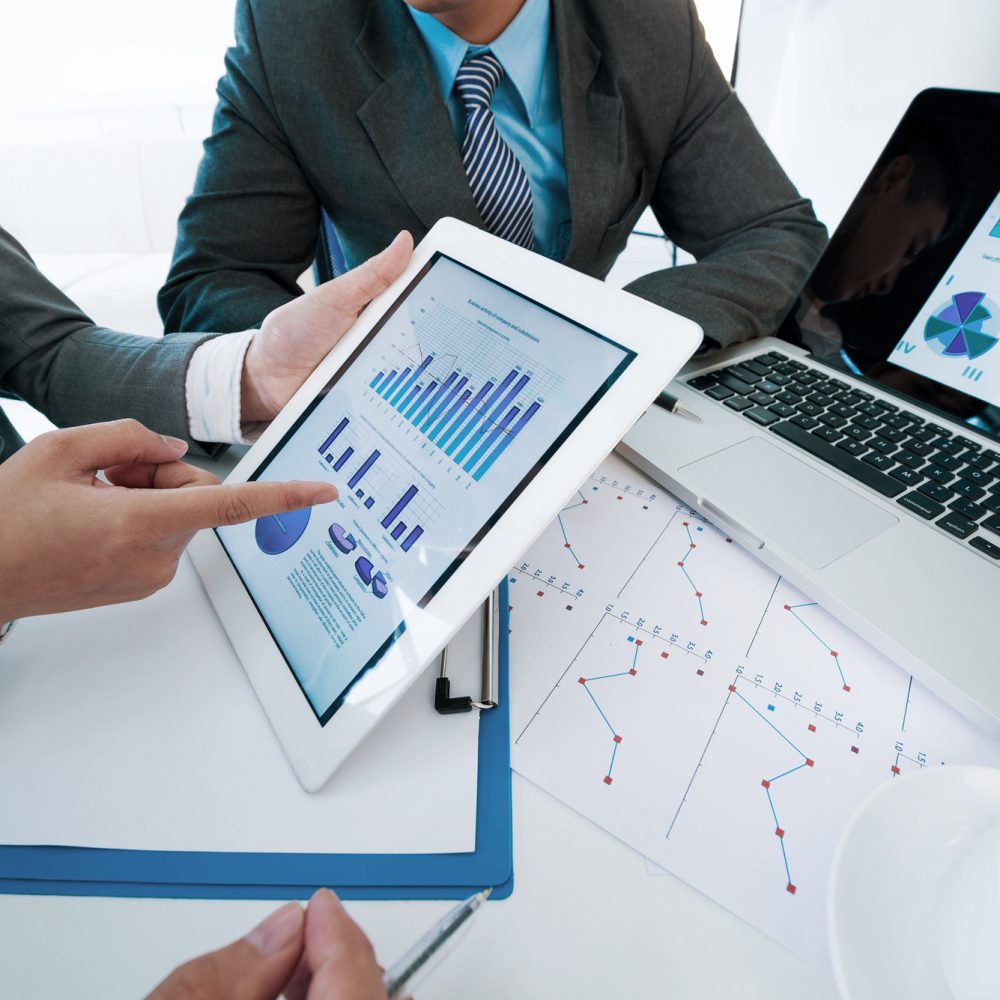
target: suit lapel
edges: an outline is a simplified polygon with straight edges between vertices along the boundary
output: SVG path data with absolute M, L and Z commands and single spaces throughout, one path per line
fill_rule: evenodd
M 564 263 L 577 268 L 594 258 L 607 227 L 607 216 L 602 199 L 617 172 L 623 104 L 618 93 L 602 93 L 598 88 L 601 53 L 586 32 L 577 1 L 572 0 L 553 0 L 553 29 L 556 33 L 565 160 L 572 225 L 571 241 Z
M 428 230 L 441 217 L 452 216 L 481 227 L 482 223 L 471 191 L 446 108 L 440 96 L 421 38 L 403 4 L 390 0 L 372 0 L 364 28 L 355 43 L 381 80 L 356 113 L 399 191 Z

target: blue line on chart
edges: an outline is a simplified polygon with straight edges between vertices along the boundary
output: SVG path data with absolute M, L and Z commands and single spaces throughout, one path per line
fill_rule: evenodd
M 610 731 L 612 735 L 613 744 L 611 757 L 607 773 L 603 780 L 605 784 L 611 785 L 613 779 L 612 774 L 618 747 L 622 740 L 621 735 L 617 733 L 588 685 L 593 682 L 612 678 L 628 676 L 636 676 L 637 672 L 636 666 L 639 647 L 643 642 L 630 635 L 627 641 L 634 644 L 634 654 L 630 668 L 622 671 L 590 677 L 579 677 L 577 682 L 583 686 L 599 714 Z
M 557 516 L 557 521 L 564 539 L 564 547 L 569 550 L 578 567 L 582 569 L 584 567 L 569 541 L 564 522 L 561 515 L 577 507 L 587 504 L 588 502 L 583 496 L 582 492 L 578 490 L 579 500 L 563 508 Z
M 797 609 L 817 606 L 817 602 L 807 602 L 795 605 L 784 604 L 785 610 L 789 611 L 798 622 L 827 650 L 834 659 L 839 674 L 842 682 L 843 690 L 849 692 L 851 689 L 847 683 L 839 659 L 839 654 L 822 639 L 807 623 L 801 616 L 797 614 Z
M 907 690 L 906 698 L 902 720 L 901 731 L 905 732 L 905 727 L 909 704 L 913 680 L 912 674 L 909 679 Z
M 703 594 L 694 583 L 685 566 L 686 561 L 696 547 L 690 528 L 688 521 L 683 522 L 689 541 L 689 547 L 683 558 L 677 564 L 691 586 L 696 598 L 698 602 L 700 617 L 700 625 L 708 625 L 706 618 L 702 600 Z M 704 531 L 702 526 L 696 526 L 696 532 Z
M 784 840 L 785 831 L 778 818 L 774 801 L 771 791 L 771 787 L 774 783 L 795 773 L 805 767 L 812 767 L 814 762 L 750 702 L 731 685 L 729 691 L 735 695 L 804 759 L 801 763 L 773 777 L 763 779 L 761 783 L 765 791 L 775 824 L 775 831 L 778 838 L 787 879 L 786 888 L 789 893 L 794 894 L 797 890 L 791 879 L 789 862 Z

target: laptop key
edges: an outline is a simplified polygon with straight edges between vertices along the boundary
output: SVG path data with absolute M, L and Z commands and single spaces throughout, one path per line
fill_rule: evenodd
M 1000 515 L 994 514 L 982 522 L 982 526 L 995 533 L 1000 534 Z
M 956 511 L 969 519 L 977 521 L 985 515 L 988 511 L 987 507 L 981 504 L 976 503 L 963 497 L 958 497 L 949 505 L 951 509 Z
M 782 391 L 781 385 L 765 377 L 756 387 L 759 391 L 768 393 L 772 395 L 776 395 Z
M 924 426 L 925 427 L 920 427 L 912 431 L 912 437 L 922 442 L 927 443 L 933 441 L 938 435 L 928 427 Z
M 950 456 L 956 456 L 965 449 L 958 439 L 941 439 L 935 442 L 937 448 L 942 452 Z
M 874 430 L 879 427 L 879 421 L 873 417 L 862 414 L 854 417 L 852 423 L 867 430 Z
M 933 446 L 927 443 L 913 438 L 911 438 L 902 444 L 905 449 L 920 456 L 925 457 L 933 452 Z
M 897 462 L 914 470 L 922 468 L 925 464 L 925 460 L 919 456 L 905 450 L 900 450 L 894 457 Z
M 805 416 L 801 415 L 791 421 L 774 424 L 771 428 L 772 433 L 797 446 L 818 459 L 827 463 L 886 497 L 896 497 L 904 490 L 904 486 L 878 470 L 841 450 L 836 445 L 830 445 L 804 430 L 799 423 Z
M 993 474 L 976 468 L 967 466 L 959 472 L 959 476 L 967 481 L 980 486 L 988 486 L 995 478 Z
M 988 454 L 982 453 L 977 453 L 973 454 L 969 453 L 961 457 L 972 467 L 984 471 L 991 469 L 995 464 Z
M 768 380 L 777 384 L 780 386 L 785 386 L 794 380 L 788 375 L 783 375 L 772 370 L 768 377 Z
M 986 496 L 986 491 L 981 487 L 960 479 L 951 484 L 953 489 L 962 496 L 973 501 L 978 501 L 982 499 Z
M 885 400 L 875 400 L 876 404 L 883 412 L 894 413 L 898 412 L 899 407 Z
M 709 373 L 709 374 L 698 376 L 687 381 L 687 385 L 696 390 L 703 391 L 716 384 L 717 380 L 716 373 Z
M 793 407 L 780 401 L 774 401 L 768 408 L 774 413 L 782 419 L 786 419 L 794 415 L 796 411 Z
M 789 422 L 805 430 L 810 430 L 819 426 L 819 422 L 813 417 L 801 413 L 791 419 Z
M 744 411 L 743 415 L 757 423 L 764 426 L 768 426 L 778 421 L 780 418 L 769 410 L 761 406 L 754 406 Z
M 994 495 L 990 494 L 983 497 L 981 501 L 982 506 L 987 510 L 993 513 L 1000 513 L 1000 495 Z
M 795 405 L 801 402 L 801 398 L 797 393 L 787 390 L 778 394 L 777 399 L 781 402 L 790 405 Z
M 855 416 L 856 411 L 852 407 L 841 402 L 830 406 L 830 412 L 831 412 L 845 419 Z
M 756 359 L 741 362 L 741 366 L 758 375 L 765 378 L 769 373 L 769 367 L 759 363 Z
M 857 412 L 867 417 L 878 418 L 883 412 L 877 404 L 873 402 L 865 402 L 857 407 Z
M 862 427 L 855 425 L 851 425 L 846 428 L 845 433 L 856 440 L 860 441 L 864 441 L 872 436 L 872 432 Z
M 927 481 L 918 487 L 919 492 L 940 503 L 945 503 L 951 499 L 954 495 L 953 491 L 946 487 L 932 481 Z
M 977 536 L 969 540 L 970 545 L 995 560 L 1000 560 L 1000 547 L 994 544 L 981 536 Z
M 837 379 L 833 378 L 829 379 L 827 384 L 833 389 L 840 391 L 845 391 L 850 388 L 847 384 Z
M 898 446 L 894 443 L 881 436 L 875 436 L 869 442 L 869 447 L 883 454 L 890 454 L 896 451 Z
M 871 450 L 868 454 L 864 455 L 862 460 L 868 463 L 877 469 L 884 472 L 892 468 L 895 464 L 892 459 L 885 455 Z
M 815 392 L 807 397 L 807 400 L 823 408 L 829 407 L 834 402 L 833 397 L 820 392 Z
M 939 467 L 950 471 L 954 471 L 962 467 L 962 463 L 958 458 L 940 451 L 938 451 L 929 457 L 929 461 L 933 464 Z
M 966 538 L 976 530 L 976 524 L 968 519 L 957 513 L 952 511 L 936 522 L 938 526 L 955 536 L 962 539 Z
M 895 429 L 901 429 L 907 426 L 908 421 L 900 414 L 896 413 L 886 417 L 882 420 L 884 425 Z
M 802 413 L 806 415 L 815 417 L 822 413 L 822 408 L 813 403 L 806 401 L 804 401 L 798 404 L 797 409 Z
M 719 383 L 731 389 L 732 391 L 741 395 L 748 395 L 754 391 L 752 385 L 735 376 L 734 376 L 725 371 L 719 379 Z
M 777 363 L 786 362 L 789 360 L 787 356 L 777 351 L 772 351 L 763 356 Z
M 814 435 L 829 443 L 834 443 L 844 437 L 842 433 L 835 429 L 824 425 L 813 431 Z
M 774 397 L 765 393 L 757 390 L 748 397 L 751 401 L 760 406 L 767 407 L 774 401 Z
M 929 465 L 924 470 L 925 474 L 934 481 L 943 484 L 950 484 L 955 477 L 953 473 L 947 470 L 934 465 Z
M 854 456 L 860 456 L 868 450 L 866 446 L 861 442 L 846 437 L 845 439 L 837 443 L 836 447 L 841 449 Z
M 718 384 L 706 389 L 705 394 L 709 397 L 720 401 L 728 398 L 734 395 L 734 391 L 723 384 Z
M 740 395 L 736 395 L 724 401 L 724 405 L 738 412 L 751 408 L 753 405 L 748 399 Z
M 982 450 L 982 445 L 975 441 L 964 437 L 958 436 L 954 440 L 965 448 L 972 451 L 978 452 Z
M 762 376 L 742 364 L 736 364 L 724 370 L 731 375 L 740 379 L 747 383 L 754 385 L 761 380 Z
M 820 415 L 818 419 L 823 423 L 834 428 L 839 428 L 847 424 L 846 418 L 833 413 L 828 412 Z
M 951 431 L 944 427 L 943 426 L 931 423 L 926 425 L 928 429 L 934 432 L 938 436 L 946 438 L 951 438 Z
M 910 492 L 898 498 L 896 502 L 911 511 L 928 520 L 941 515 L 945 509 L 942 505 L 916 492 Z
M 903 441 L 907 438 L 907 434 L 900 430 L 883 426 L 879 429 L 878 433 L 884 438 L 897 444 Z
M 916 486 L 924 480 L 924 475 L 904 466 L 900 466 L 889 473 L 889 475 L 908 486 Z

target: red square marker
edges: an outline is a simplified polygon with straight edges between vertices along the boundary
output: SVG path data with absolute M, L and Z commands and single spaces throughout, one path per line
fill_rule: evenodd
M 844 686 L 843 684 L 843 690 L 846 692 L 850 692 L 851 690 L 850 686 L 845 684 Z
M 544 597 L 544 592 L 540 590 L 538 592 L 537 590 L 536 596 L 542 597 L 543 595 Z
M 677 563 L 678 567 L 683 567 L 683 562 L 680 561 Z
M 508 612 L 510 612 L 513 610 L 513 606 L 512 605 L 508 605 Z
M 697 671 L 697 675 L 699 676 L 703 676 L 704 674 L 704 670 L 702 669 L 698 669 Z
M 856 745 L 851 747 L 851 752 L 857 754 L 859 753 L 859 749 Z
M 707 620 L 702 619 L 700 623 L 703 626 L 707 626 L 708 622 Z
M 615 744 L 620 744 L 622 741 L 622 737 L 619 735 L 615 735 L 613 738 L 613 742 L 617 743 Z
M 565 543 L 563 547 L 568 549 L 572 547 L 570 545 L 569 543 Z
M 795 894 L 796 890 L 796 885 L 789 883 L 786 888 L 790 894 Z
M 612 784 L 612 780 L 613 780 L 611 776 L 605 776 L 603 780 L 605 784 L 610 786 Z
M 895 765 L 891 767 L 891 772 L 896 775 L 898 775 L 901 773 L 899 767 Z
M 660 657 L 665 659 L 669 658 L 669 653 L 667 652 L 661 652 Z
M 783 838 L 785 832 L 782 828 L 778 827 L 776 829 L 776 834 L 779 838 Z
M 703 593 L 701 592 L 696 592 L 696 597 L 700 598 L 701 597 L 703 596 Z
M 682 526 L 683 526 L 687 527 L 689 524 L 689 522 L 685 521 L 686 522 L 682 522 Z
M 635 639 L 635 644 L 636 646 L 640 646 L 643 644 L 643 640 L 639 639 Z
M 763 788 L 768 789 L 770 786 L 770 781 L 769 781 L 765 779 L 761 782 Z
M 618 497 L 617 495 L 617 500 L 619 500 L 619 501 L 624 498 L 620 495 Z
M 584 564 L 578 564 L 578 569 L 581 569 L 585 568 Z
M 728 690 L 733 693 L 735 693 L 736 689 L 735 685 L 730 685 L 728 686 Z
M 816 732 L 816 726 L 813 724 L 809 724 L 808 729 L 809 732 Z
M 813 767 L 814 763 L 813 759 L 811 759 L 807 758 L 805 762 L 806 766 Z
M 635 668 L 631 668 L 628 673 L 632 676 L 636 676 L 637 672 Z
M 785 611 L 790 611 L 791 609 L 790 605 L 786 604 L 783 606 Z
M 581 684 L 585 684 L 587 680 L 583 677 L 579 677 L 578 679 L 578 683 Z
M 583 501 L 584 504 L 588 504 L 589 502 L 589 500 L 585 499 Z
M 692 549 L 696 547 L 697 547 L 695 543 L 689 543 L 689 548 Z
M 728 543 L 732 543 L 733 541 L 734 540 L 730 537 L 728 537 L 724 540 Z
M 839 655 L 837 651 L 833 650 L 831 650 L 829 654 L 835 658 Z

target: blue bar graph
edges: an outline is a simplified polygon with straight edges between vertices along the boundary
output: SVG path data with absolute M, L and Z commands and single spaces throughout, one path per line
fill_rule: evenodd
M 420 526 L 415 526 L 408 536 L 401 544 L 401 551 L 408 552 L 413 543 L 423 534 L 423 528 Z
M 349 488 L 354 489 L 356 488 L 364 476 L 375 463 L 380 455 L 379 449 L 375 449 L 348 482 Z
M 391 537 L 397 541 L 406 530 L 406 526 L 404 522 L 400 521 L 391 533 Z
M 335 429 L 323 443 L 318 450 L 321 454 L 325 453 L 340 434 L 349 424 L 349 420 L 345 417 L 340 422 Z
M 350 458 L 354 451 L 353 447 L 348 447 L 338 460 L 336 462 L 333 467 L 335 471 L 339 471 Z
M 540 407 L 539 402 L 533 402 L 513 427 L 509 433 L 504 434 L 503 438 L 492 452 L 473 474 L 473 479 L 479 481 L 514 439 Z
M 373 497 L 369 496 L 364 503 L 365 509 L 369 509 L 373 506 L 375 501 Z
M 400 372 L 393 367 L 387 376 L 383 368 L 375 376 L 369 385 L 414 427 L 477 481 L 483 477 L 540 409 L 543 403 L 522 395 L 531 392 L 532 374 L 513 366 L 500 380 L 488 379 L 477 386 L 457 366 L 448 371 L 433 372 L 434 354 L 427 354 L 416 367 L 408 365 Z M 326 448 L 344 428 L 339 426 L 327 443 Z M 454 355 L 450 355 L 449 365 L 454 364 Z
M 356 491 L 356 496 L 360 499 L 364 497 L 364 491 L 360 489 L 359 489 L 357 490 Z
M 383 519 L 381 523 L 384 528 L 388 529 L 409 503 L 418 492 L 418 488 L 411 484 L 402 496 Z

